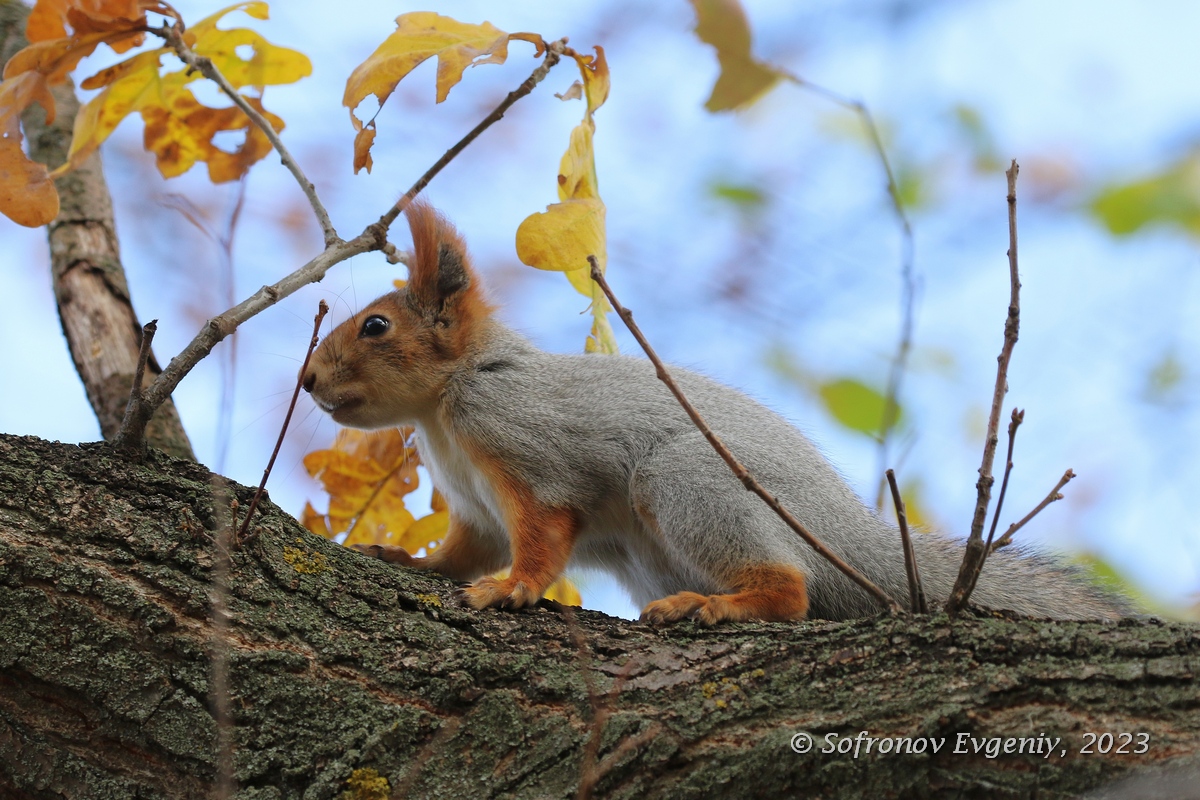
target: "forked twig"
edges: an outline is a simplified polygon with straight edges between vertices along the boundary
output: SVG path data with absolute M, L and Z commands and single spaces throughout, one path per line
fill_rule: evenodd
M 237 535 L 237 541 L 243 544 L 253 540 L 257 535 L 257 531 L 247 535 L 247 530 L 265 489 L 265 485 L 279 452 L 297 401 L 307 367 L 319 339 L 319 331 L 320 325 L 329 309 L 323 298 L 319 304 L 319 309 L 314 319 L 313 333 L 299 373 L 294 391 L 273 452 L 266 467 L 261 481 Z
M 157 406 L 150 407 L 147 401 L 147 393 L 143 387 L 146 367 L 152 352 L 152 342 L 157 329 L 157 320 L 151 320 L 142 327 L 142 334 L 134 378 L 130 393 L 130 397 L 122 423 L 121 430 L 136 430 L 136 436 L 116 440 L 116 445 L 127 453 L 140 454 L 144 446 L 144 437 L 146 425 Z
M 1063 495 L 1059 492 L 1066 484 L 1076 476 L 1072 469 L 1068 469 L 1050 493 L 1027 515 L 1017 522 L 1012 524 L 1002 537 L 990 545 L 989 554 L 1011 543 L 1012 537 L 1016 532 L 1030 521 L 1047 506 L 1056 501 L 1063 499 Z
M 1007 390 L 1007 371 L 1019 331 L 1019 300 L 1020 284 L 1018 268 L 1016 207 L 1016 183 L 1019 167 L 1014 158 L 1006 173 L 1008 188 L 1009 247 L 1008 254 L 1010 273 L 1010 302 L 1004 329 L 1004 342 L 998 360 L 997 372 L 982 461 L 977 482 L 977 500 L 963 562 L 944 610 L 951 616 L 956 615 L 966 604 L 974 588 L 988 551 L 982 535 L 994 480 L 992 470 L 998 439 L 998 429 L 1001 406 Z
M 632 313 L 622 306 L 605 279 L 595 255 L 589 255 L 588 260 L 591 266 L 591 277 L 602 290 L 610 303 L 655 366 L 657 375 L 672 393 L 696 426 L 747 489 L 757 495 L 795 532 L 817 552 L 867 592 L 892 613 L 903 613 L 903 609 L 885 592 L 861 573 L 845 562 L 811 533 L 773 496 L 765 490 L 708 426 L 704 419 L 685 396 L 634 321 Z
M 986 542 L 986 551 L 985 556 L 992 551 L 993 540 L 1000 514 L 1003 506 L 1010 477 L 1014 465 L 1013 458 L 1016 432 L 1024 418 L 1024 411 L 1014 407 L 1008 431 L 1008 444 L 1005 470 L 992 521 Z
M 900 493 L 894 471 L 889 468 L 886 472 L 886 479 L 889 484 L 899 526 L 910 594 L 910 608 L 913 613 L 928 614 L 927 602 L 921 581 L 908 526 L 906 508 Z

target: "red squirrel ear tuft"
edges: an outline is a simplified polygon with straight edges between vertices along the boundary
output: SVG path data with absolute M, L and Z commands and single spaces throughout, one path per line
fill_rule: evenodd
M 422 311 L 440 315 L 444 307 L 458 296 L 478 297 L 479 289 L 477 280 L 470 266 L 465 243 L 454 227 L 428 203 L 419 200 L 411 203 L 405 213 L 412 233 L 414 258 L 409 267 L 408 291 L 412 302 Z

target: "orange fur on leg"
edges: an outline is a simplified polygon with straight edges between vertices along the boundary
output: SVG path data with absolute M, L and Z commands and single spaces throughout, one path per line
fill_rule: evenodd
M 520 608 L 535 605 L 545 592 L 561 575 L 569 560 L 580 525 L 578 515 L 570 509 L 548 507 L 538 502 L 529 487 L 510 479 L 498 470 L 490 470 L 493 485 L 502 504 L 513 556 L 511 574 L 505 579 L 486 577 L 461 591 L 468 604 L 475 609 L 490 607 Z
M 641 619 L 655 624 L 670 623 L 686 618 L 693 618 L 707 626 L 723 621 L 744 621 L 749 620 L 784 621 L 803 618 L 809 608 L 804 575 L 793 567 L 775 564 L 752 565 L 739 570 L 731 583 L 735 593 L 706 596 L 691 592 L 681 592 L 649 604 L 642 610 Z

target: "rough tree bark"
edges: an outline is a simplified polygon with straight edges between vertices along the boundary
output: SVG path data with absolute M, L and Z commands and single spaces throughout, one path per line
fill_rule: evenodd
M 741 624 L 706 630 L 688 623 L 660 630 L 594 613 L 546 607 L 523 612 L 471 612 L 453 604 L 453 584 L 439 577 L 391 567 L 312 535 L 269 503 L 256 542 L 235 554 L 228 607 L 236 776 L 242 798 L 419 797 L 572 798 L 583 778 L 594 782 L 597 797 L 1069 797 L 1120 777 L 1134 768 L 1195 757 L 1200 748 L 1200 627 L 1149 620 L 1088 624 L 985 618 L 876 618 L 847 623 Z M 0 435 L 0 796 L 7 798 L 191 798 L 208 796 L 216 777 L 216 728 L 209 695 L 210 596 L 215 530 L 229 522 L 229 508 L 215 508 L 210 473 L 196 464 L 156 456 L 141 466 L 119 460 L 105 444 L 73 446 Z M 826 735 L 855 736 L 862 730 L 876 736 L 945 738 L 938 754 L 822 753 Z M 983 737 L 1063 738 L 1050 756 L 974 753 Z M 1090 732 L 1148 734 L 1144 754 L 1080 754 Z M 800 730 L 817 738 L 812 752 L 795 754 L 788 742 Z M 967 754 L 953 752 L 962 734 L 971 736 Z M 249 489 L 232 488 L 244 508 Z
M 134 312 L 119 252 L 111 199 L 106 185 L 99 153 L 95 153 L 79 168 L 55 181 L 62 205 L 58 216 L 47 228 L 50 247 L 52 283 L 62 327 L 75 366 L 106 440 L 112 439 L 120 427 L 136 371 L 142 328 Z M 32 158 L 53 168 L 65 163 L 79 106 L 71 80 L 51 89 L 58 111 L 54 122 L 46 126 L 44 110 L 36 104 L 22 117 Z M 160 408 L 147 427 L 147 444 L 182 458 L 195 459 L 174 404 L 169 401 Z M 0 0 L 0 66 L 25 45 L 24 26 L 30 9 L 16 0 Z M 152 356 L 145 373 L 144 386 L 148 386 L 161 371 Z

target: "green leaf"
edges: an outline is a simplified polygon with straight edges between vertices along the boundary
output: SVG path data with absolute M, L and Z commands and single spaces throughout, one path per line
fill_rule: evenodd
M 763 191 L 753 186 L 741 185 L 720 182 L 710 185 L 710 191 L 713 197 L 725 201 L 742 210 L 751 211 L 756 211 L 766 204 L 767 199 Z
M 877 438 L 883 423 L 884 409 L 886 401 L 882 394 L 858 380 L 850 378 L 841 378 L 820 384 L 818 394 L 825 407 L 838 422 L 850 429 Z M 900 420 L 900 410 L 897 406 L 896 423 Z
M 1088 204 L 1088 210 L 1116 236 L 1130 235 L 1149 225 L 1155 224 L 1176 226 L 1193 235 L 1200 235 L 1200 156 L 1191 155 L 1161 172 L 1131 183 L 1110 185 L 1097 193 Z

